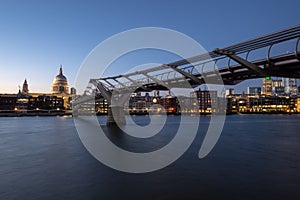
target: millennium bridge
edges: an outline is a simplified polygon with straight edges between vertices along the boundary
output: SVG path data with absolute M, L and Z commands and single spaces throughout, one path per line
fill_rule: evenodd
M 84 94 L 75 99 L 73 105 L 73 112 L 76 114 L 83 104 L 94 99 L 93 92 L 100 93 L 107 101 L 110 107 L 108 117 L 107 125 L 126 124 L 123 111 L 124 103 L 133 92 L 149 92 L 155 90 L 169 90 L 173 88 L 194 88 L 204 84 L 210 84 L 221 83 L 227 85 L 234 85 L 248 79 L 254 79 L 272 76 L 277 77 L 300 78 L 300 25 L 265 35 L 230 46 L 222 48 L 217 48 L 210 52 L 184 59 L 143 70 L 114 76 L 91 79 Z M 255 52 L 259 52 L 263 57 L 258 58 L 254 56 Z M 284 51 L 286 46 L 289 46 L 289 50 Z

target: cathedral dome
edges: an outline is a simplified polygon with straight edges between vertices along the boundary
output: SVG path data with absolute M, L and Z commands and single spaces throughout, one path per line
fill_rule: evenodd
M 63 94 L 61 93 L 69 94 L 69 87 L 67 79 L 63 74 L 62 67 L 60 67 L 59 72 L 59 73 L 54 79 L 52 86 L 52 93 L 54 93 Z
M 67 79 L 64 75 L 60 74 L 56 76 L 53 82 L 53 84 L 67 84 L 68 83 Z

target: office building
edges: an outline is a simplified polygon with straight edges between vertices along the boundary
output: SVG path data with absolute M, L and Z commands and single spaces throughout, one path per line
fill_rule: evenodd
M 266 77 L 262 79 L 262 93 L 260 94 L 267 96 L 272 96 L 272 81 L 271 77 Z
M 248 87 L 247 90 L 247 94 L 252 95 L 260 95 L 261 93 L 261 87 Z

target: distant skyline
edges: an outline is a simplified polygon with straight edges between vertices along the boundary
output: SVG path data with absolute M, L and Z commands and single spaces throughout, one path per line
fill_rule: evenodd
M 299 12 L 300 2 L 296 0 L 278 1 L 261 1 L 257 0 L 247 1 L 163 1 L 156 0 L 148 1 L 89 1 L 33 1 L 1 0 L 0 5 L 0 23 L 1 27 L 0 38 L 0 93 L 16 93 L 26 78 L 29 85 L 30 92 L 49 92 L 53 80 L 57 73 L 61 64 L 72 88 L 73 86 L 77 71 L 89 52 L 101 42 L 114 34 L 134 28 L 143 27 L 162 27 L 176 30 L 190 36 L 202 45 L 206 50 L 210 51 L 218 47 L 220 48 L 265 34 L 300 24 Z M 115 63 L 115 68 L 110 73 L 118 74 L 119 72 L 137 64 L 152 62 L 159 62 L 166 63 L 173 61 L 167 56 L 160 56 L 156 60 L 152 61 L 153 57 L 139 56 L 137 60 L 132 59 L 122 63 L 120 62 Z M 246 91 L 247 86 L 261 86 L 261 79 L 242 82 L 234 88 L 239 92 Z

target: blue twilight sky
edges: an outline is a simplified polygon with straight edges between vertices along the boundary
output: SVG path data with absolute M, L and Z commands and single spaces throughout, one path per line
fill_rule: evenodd
M 258 36 L 292 26 L 300 24 L 299 8 L 300 4 L 299 0 L 276 1 L 272 0 L 248 0 L 204 1 L 200 0 L 170 1 L 158 0 L 116 1 L 112 0 L 104 1 L 89 1 L 46 0 L 40 1 L 0 0 L 0 93 L 16 93 L 20 84 L 21 86 L 26 77 L 28 81 L 30 92 L 50 92 L 50 86 L 61 64 L 63 65 L 64 73 L 68 78 L 70 85 L 74 85 L 76 74 L 81 64 L 90 51 L 102 41 L 115 34 L 129 29 L 149 26 L 169 28 L 183 33 L 193 38 L 209 51 L 217 47 L 223 47 Z M 247 85 L 260 86 L 260 80 L 243 82 L 236 87 L 238 91 L 246 90 Z M 141 57 L 140 64 L 151 61 Z M 159 61 L 167 63 L 174 60 L 164 60 L 163 55 Z M 115 70 L 116 74 L 124 66 L 120 65 Z M 126 65 L 131 64 L 129 59 Z

